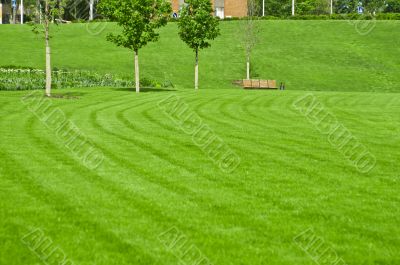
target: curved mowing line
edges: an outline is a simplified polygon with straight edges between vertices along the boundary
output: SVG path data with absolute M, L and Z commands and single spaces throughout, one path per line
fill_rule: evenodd
M 197 195 L 192 199 L 193 198 L 186 199 L 186 201 L 190 201 L 194 203 L 194 205 L 200 201 L 205 199 L 204 196 L 199 196 L 194 192 L 181 185 L 173 185 L 174 189 L 175 188 L 174 192 L 178 194 L 182 194 L 189 195 L 187 194 Z M 246 213 L 234 211 L 230 210 L 229 207 L 225 207 L 225 209 L 224 214 L 228 213 L 232 215 L 240 216 L 243 219 L 247 219 L 251 222 L 258 221 L 254 219 L 248 219 Z M 153 181 L 154 177 L 154 174 L 150 181 L 154 184 L 158 184 L 158 185 L 166 183 L 169 184 L 172 182 L 167 182 L 163 179 L 157 178 Z M 133 164 L 129 161 L 125 160 L 124 164 L 128 164 L 132 165 Z M 177 193 L 176 187 L 180 187 L 179 188 L 180 193 Z M 170 185 L 164 185 L 164 187 L 168 189 L 169 186 L 172 186 Z M 145 172 L 145 175 L 150 176 L 152 176 L 147 172 Z M 223 211 L 224 207 L 219 206 Z M 135 171 L 138 171 L 137 167 L 135 167 Z M 107 151 L 108 155 L 109 154 L 111 152 Z M 214 202 L 211 199 L 210 202 Z M 113 135 L 115 134 L 111 133 L 109 133 Z M 147 178 L 145 179 L 149 181 Z
M 238 215 L 237 211 L 235 214 Z M 103 110 L 104 110 L 104 109 L 103 108 Z
M 147 113 L 147 112 L 146 111 L 146 113 Z
M 52 206 L 53 210 L 59 215 L 61 215 L 68 220 L 68 224 L 72 224 L 81 231 L 82 223 L 76 221 L 77 219 L 85 222 L 87 226 L 93 228 L 93 238 L 101 239 L 107 247 L 113 249 L 117 252 L 122 250 L 127 250 L 127 253 L 132 253 L 132 256 L 140 260 L 146 260 L 151 263 L 155 262 L 154 257 L 149 255 L 149 251 L 144 249 L 139 245 L 134 245 L 131 243 L 125 242 L 112 232 L 105 229 L 101 225 L 96 222 L 90 221 L 94 218 L 89 214 L 85 214 L 77 209 L 76 205 L 69 203 L 67 199 L 62 195 L 45 188 L 39 183 L 29 177 L 30 171 L 27 169 L 10 155 L 1 150 L 0 152 L 11 160 L 12 167 L 7 167 L 9 172 L 13 172 L 26 181 L 16 181 L 14 177 L 7 176 L 8 179 L 18 185 L 22 186 L 26 193 L 47 205 Z M 14 172 L 16 167 L 21 173 Z
M 255 131 L 262 131 L 266 129 L 266 124 L 260 124 L 250 119 L 246 119 L 242 118 L 243 116 L 247 117 L 251 116 L 254 117 L 253 113 L 249 112 L 246 107 L 246 103 L 239 105 L 246 111 L 241 115 L 237 115 L 235 116 L 231 114 L 232 112 L 224 110 L 224 106 L 228 106 L 229 104 L 233 105 L 233 102 L 225 101 L 225 103 L 219 106 L 220 112 L 224 115 L 220 115 L 225 119 L 219 118 L 209 118 L 215 121 L 215 123 L 221 123 L 221 122 L 225 123 L 229 126 L 233 123 L 238 129 L 241 127 L 236 126 L 237 121 L 239 121 L 239 124 L 246 124 L 245 126 L 250 124 L 258 129 Z M 253 140 L 264 139 L 268 139 L 267 135 L 260 133 L 250 133 L 252 134 L 242 138 L 238 137 L 238 139 L 242 139 L 249 142 L 253 142 Z M 305 142 L 301 140 L 297 140 L 293 137 L 289 137 L 284 140 L 300 146 L 304 145 Z M 287 131 L 276 127 L 268 127 L 268 129 L 272 129 L 281 135 L 286 135 Z M 292 148 L 285 148 L 281 146 L 283 145 L 279 145 L 272 143 L 268 143 L 268 146 L 273 147 L 278 147 L 283 150 L 292 151 Z M 304 136 L 304 134 L 291 133 L 300 138 Z M 293 151 L 301 152 L 301 149 L 297 149 Z M 324 151 L 324 148 L 319 148 L 319 151 Z M 314 155 L 308 153 L 305 155 Z M 228 121 L 225 117 L 229 117 Z M 317 159 L 320 157 L 315 157 L 313 158 Z M 233 122 L 229 122 L 230 119 Z
M 223 183 L 217 182 L 214 181 L 213 186 L 223 189 L 229 193 L 231 198 L 239 198 L 238 195 L 240 196 L 244 195 L 249 194 L 248 191 L 242 191 L 241 189 L 237 190 L 237 183 L 232 183 L 226 182 Z M 235 211 L 230 211 L 237 215 L 238 214 L 240 213 L 241 215 L 246 213 Z M 215 178 L 207 178 L 207 180 L 211 180 L 215 180 Z M 205 199 L 204 196 L 200 198 L 204 200 Z M 200 178 L 206 178 L 201 176 L 200 176 Z M 212 200 L 208 200 L 211 202 L 212 202 Z M 228 188 L 226 187 L 230 187 L 230 189 Z
M 321 156 L 314 155 L 314 153 L 305 153 L 303 148 L 300 146 L 304 145 L 304 141 L 289 137 L 284 139 L 288 142 L 291 142 L 297 144 L 290 147 L 281 146 L 281 144 L 273 142 L 268 142 L 268 146 L 276 149 L 277 150 L 282 150 L 298 154 L 302 154 L 312 158 L 317 161 L 321 160 Z M 199 112 L 197 113 L 206 120 L 213 120 L 216 124 L 221 123 L 226 123 L 230 128 L 233 123 L 238 129 L 240 128 L 236 124 L 239 119 L 240 124 L 245 124 L 249 121 L 242 118 L 235 117 L 230 119 L 231 121 L 225 119 L 219 118 L 215 118 L 209 114 L 203 114 Z M 262 155 L 263 153 L 254 152 L 253 150 L 244 149 L 242 146 L 248 146 L 253 143 L 254 138 L 250 135 L 245 137 L 241 136 L 235 136 L 234 138 L 242 140 L 250 144 L 239 145 L 241 146 L 235 145 L 235 149 L 243 151 L 239 153 L 244 153 L 251 154 L 256 157 Z M 286 159 L 268 156 L 268 160 L 273 161 L 286 166 L 286 167 L 295 169 L 308 175 L 308 171 L 301 166 L 296 166 Z M 330 160 L 330 164 L 335 166 L 339 169 L 345 167 L 353 171 L 353 166 L 346 164 L 344 159 L 342 160 L 335 161 Z M 283 135 L 287 134 L 285 130 L 275 128 L 273 129 Z M 326 148 L 320 147 L 322 148 L 317 147 L 323 154 L 326 150 Z M 265 127 L 254 123 L 254 126 L 263 129 Z M 313 145 L 314 151 L 315 149 L 315 145 Z M 260 139 L 265 139 L 265 136 Z M 326 161 L 323 158 L 322 161 Z
M 141 199 L 135 196 L 133 201 L 128 197 L 130 197 L 127 192 L 123 192 L 127 194 L 119 194 L 124 191 L 118 188 L 114 188 L 115 184 L 103 178 L 103 180 L 99 175 L 93 174 L 87 170 L 85 176 L 89 175 L 93 175 L 93 177 L 90 177 L 90 181 L 96 183 L 100 182 L 100 186 L 101 188 L 113 191 L 113 194 L 117 194 L 119 197 L 128 202 L 127 205 L 133 204 L 141 206 L 137 208 L 143 213 L 151 219 L 153 219 L 153 223 L 159 223 L 160 226 L 166 226 L 165 222 L 175 225 L 179 224 L 179 227 L 184 227 L 188 229 L 188 230 L 200 232 L 202 231 L 201 229 L 195 230 L 188 224 L 183 223 L 180 219 L 168 217 L 160 213 L 165 212 L 162 208 L 156 206 L 154 203 L 146 202 L 147 197 L 142 195 L 138 195 L 145 199 Z M 55 149 L 58 149 L 50 142 L 44 141 L 39 137 L 34 136 L 36 141 L 44 143 L 38 146 L 51 146 Z M 81 169 L 77 169 L 77 174 L 81 173 Z M 67 156 L 66 156 L 67 160 L 73 160 Z M 30 119 L 33 121 L 35 119 Z M 137 201 L 140 200 L 140 202 Z

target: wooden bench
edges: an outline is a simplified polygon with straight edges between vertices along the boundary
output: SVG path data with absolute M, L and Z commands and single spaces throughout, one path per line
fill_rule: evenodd
M 242 83 L 244 89 L 277 89 L 279 88 L 276 86 L 276 80 L 270 80 L 252 79 L 244 79 Z
M 56 22 L 61 24 L 64 23 L 69 24 L 73 22 L 69 21 L 60 19 L 55 19 Z

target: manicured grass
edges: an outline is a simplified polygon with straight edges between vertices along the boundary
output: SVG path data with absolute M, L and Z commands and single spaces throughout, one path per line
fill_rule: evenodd
M 0 92 L 0 170 L 1 186 L 0 199 L 1 219 L 0 234 L 1 264 L 35 264 L 40 261 L 19 239 L 32 228 L 41 228 L 77 264 L 177 264 L 179 260 L 158 241 L 158 235 L 174 225 L 215 264 L 312 264 L 312 260 L 292 242 L 295 236 L 310 227 L 349 264 L 398 264 L 400 221 L 398 209 L 400 137 L 399 126 L 399 94 L 364 93 L 316 92 L 316 96 L 377 158 L 377 166 L 368 174 L 361 174 L 305 118 L 292 107 L 292 102 L 305 93 L 301 91 L 269 91 L 218 90 L 147 92 L 138 95 L 128 91 L 109 89 L 69 90 L 80 99 L 52 99 L 52 109 L 60 108 L 105 155 L 105 160 L 97 170 L 92 171 L 83 166 L 53 133 L 21 103 L 20 98 L 27 92 Z M 241 157 L 239 168 L 229 174 L 223 173 L 193 142 L 190 135 L 185 134 L 158 108 L 157 103 L 172 94 L 177 95 Z
M 295 264 L 303 265 L 314 264 L 311 258 L 294 243 L 294 236 L 310 228 L 348 264 L 399 264 L 400 240 L 399 214 L 400 110 L 398 46 L 400 40 L 399 23 L 380 21 L 369 35 L 361 36 L 346 21 L 264 21 L 259 45 L 254 56 L 254 76 L 287 81 L 287 91 L 246 91 L 231 85 L 231 81 L 244 77 L 243 53 L 237 41 L 238 22 L 221 23 L 222 35 L 200 58 L 201 90 L 192 90 L 193 54 L 178 38 L 175 23 L 163 29 L 159 43 L 149 45 L 140 54 L 142 76 L 172 80 L 176 87 L 170 90 L 154 89 L 138 94 L 126 89 L 98 88 L 54 90 L 55 94 L 67 95 L 71 98 L 50 98 L 51 104 L 46 113 L 59 109 L 97 149 L 104 153 L 104 162 L 95 170 L 88 169 L 60 139 L 20 101 L 29 91 L 0 93 L 0 264 L 41 264 L 40 260 L 20 239 L 27 233 L 38 227 L 76 264 L 181 264 L 175 249 L 171 252 L 158 240 L 159 235 L 174 226 L 187 237 L 186 251 L 192 243 L 214 264 Z M 105 34 L 117 28 L 109 23 L 101 35 L 88 35 L 84 23 L 55 27 L 53 42 L 53 63 L 58 68 L 85 69 L 103 73 L 132 73 L 134 57 L 126 50 L 105 41 Z M 358 141 L 364 145 L 377 159 L 375 168 L 366 174 L 360 172 L 292 105 L 311 89 L 316 97 Z M 159 107 L 158 103 L 174 94 L 187 104 L 240 158 L 240 164 L 232 173 L 224 173 Z M 43 67 L 42 40 L 29 33 L 29 26 L 0 26 L 0 66 L 11 65 Z
M 383 92 L 400 90 L 400 65 L 399 61 L 400 21 L 377 21 L 374 29 L 368 35 L 360 35 L 353 24 L 346 21 L 261 21 L 259 43 L 255 49 L 253 60 L 253 77 L 285 81 L 289 90 L 374 91 Z M 89 32 L 96 32 L 103 27 L 105 28 L 100 35 L 93 35 L 88 33 L 86 24 L 62 25 L 53 29 L 53 66 L 74 69 L 84 69 L 109 73 L 131 73 L 133 78 L 133 54 L 124 48 L 119 48 L 105 40 L 105 35 L 118 29 L 115 24 L 95 24 L 89 24 Z M 162 80 L 166 78 L 172 80 L 175 85 L 182 88 L 191 88 L 194 75 L 194 54 L 178 37 L 176 24 L 172 23 L 162 30 L 160 41 L 147 46 L 140 53 L 141 75 Z M 221 36 L 213 43 L 212 47 L 203 51 L 200 55 L 200 84 L 202 88 L 229 88 L 233 80 L 245 77 L 244 52 L 240 45 L 241 27 L 238 21 L 221 23 Z M 3 25 L 0 29 L 1 49 L 0 66 L 11 64 L 44 68 L 44 50 L 42 38 L 29 33 L 29 26 L 14 25 Z

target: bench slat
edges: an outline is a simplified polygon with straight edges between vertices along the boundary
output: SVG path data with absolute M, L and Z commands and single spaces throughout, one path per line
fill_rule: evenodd
M 268 80 L 252 79 L 246 80 L 248 79 L 244 79 L 243 82 L 243 86 L 244 88 L 263 89 L 277 89 L 276 84 L 276 80 Z

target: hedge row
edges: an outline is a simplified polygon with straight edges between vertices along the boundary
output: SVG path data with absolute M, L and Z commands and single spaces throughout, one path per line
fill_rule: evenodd
M 89 87 L 106 87 L 129 88 L 133 87 L 134 83 L 132 79 L 128 77 L 118 77 L 108 74 L 102 74 L 86 71 L 74 71 L 60 70 L 56 68 L 52 70 L 52 88 L 66 88 Z M 45 85 L 45 72 L 42 70 L 25 67 L 5 66 L 0 68 L 0 90 L 25 90 L 44 89 Z M 141 78 L 140 83 L 141 87 L 150 88 L 173 87 L 172 82 L 166 80 L 162 83 L 149 78 Z
M 347 14 L 320 15 L 306 15 L 284 16 L 271 16 L 257 17 L 254 19 L 269 20 L 374 20 L 372 19 L 379 20 L 400 20 L 400 13 L 379 13 L 374 16 L 370 14 L 365 14 L 361 15 L 356 13 L 349 13 Z M 228 18 L 221 19 L 221 21 L 230 21 L 241 20 L 245 20 L 249 17 L 230 17 Z M 104 19 L 97 19 L 90 22 L 106 22 L 110 20 Z M 82 20 L 77 20 L 73 23 L 84 23 L 88 21 Z M 172 22 L 176 22 L 180 19 L 175 18 L 171 18 L 170 21 Z
M 268 20 L 374 20 L 372 19 L 381 20 L 400 20 L 400 13 L 379 13 L 374 16 L 369 14 L 362 15 L 355 13 L 350 13 L 348 14 L 344 14 L 322 15 L 306 15 L 284 16 L 279 17 L 277 16 L 273 16 L 257 17 L 257 19 Z M 248 17 L 241 17 L 243 18 L 235 17 L 226 18 L 222 21 L 242 20 Z

